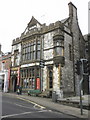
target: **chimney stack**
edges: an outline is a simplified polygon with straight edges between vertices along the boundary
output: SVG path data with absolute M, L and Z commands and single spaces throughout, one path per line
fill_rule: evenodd
M 77 20 L 77 10 L 76 6 L 73 6 L 75 5 L 71 2 L 68 4 L 69 8 L 69 17 L 72 18 L 76 18 Z

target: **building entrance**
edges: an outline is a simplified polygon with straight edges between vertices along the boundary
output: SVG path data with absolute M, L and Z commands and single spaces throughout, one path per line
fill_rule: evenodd
M 53 67 L 51 66 L 49 67 L 48 68 L 48 88 L 50 92 L 50 96 L 52 96 L 52 92 L 53 84 Z
M 17 88 L 17 76 L 13 76 L 12 80 L 13 92 L 16 92 Z
M 53 73 L 51 69 L 49 72 L 49 89 L 53 87 Z

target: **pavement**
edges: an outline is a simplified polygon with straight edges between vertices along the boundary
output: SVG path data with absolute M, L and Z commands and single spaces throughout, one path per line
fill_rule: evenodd
M 73 106 L 80 107 L 80 96 L 74 96 L 76 97 L 71 97 L 63 98 L 59 98 L 58 101 L 59 102 L 63 104 L 67 104 Z M 83 108 L 88 109 L 90 110 L 90 95 L 82 95 L 82 100 Z
M 79 108 L 74 107 L 66 105 L 64 105 L 59 102 L 53 102 L 51 98 L 47 98 L 39 97 L 29 96 L 26 94 L 18 95 L 15 93 L 5 93 L 3 94 L 9 95 L 15 97 L 16 96 L 17 98 L 17 96 L 22 99 L 26 99 L 36 103 L 37 104 L 38 104 L 44 108 L 45 107 L 53 110 L 56 111 L 69 115 L 71 115 L 78 118 L 85 118 L 90 119 L 90 110 L 83 109 L 83 115 L 81 115 L 81 109 Z M 71 97 L 69 98 L 65 99 L 67 98 L 61 99 L 64 100 L 66 99 L 67 101 L 68 99 L 74 101 L 72 100 L 76 100 L 79 101 L 79 97 Z M 83 100 L 86 100 L 84 101 L 88 100 L 88 96 L 83 96 Z

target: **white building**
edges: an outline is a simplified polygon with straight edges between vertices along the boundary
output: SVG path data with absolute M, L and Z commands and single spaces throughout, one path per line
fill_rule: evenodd
M 9 77 L 10 79 L 10 68 L 11 60 L 10 62 L 11 58 L 11 53 L 7 53 L 2 55 L 1 54 L 0 61 L 0 90 L 2 90 L 4 92 L 8 92 L 9 88 L 9 84 L 10 80 Z

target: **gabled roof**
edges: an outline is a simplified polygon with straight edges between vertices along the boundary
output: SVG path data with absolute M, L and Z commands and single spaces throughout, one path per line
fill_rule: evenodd
M 61 23 L 66 23 L 68 21 L 69 17 L 67 18 L 66 18 L 62 20 L 61 19 Z
M 43 25 L 40 23 L 32 16 L 32 17 L 29 23 L 28 22 L 28 27 L 31 27 L 38 24 L 37 23 L 40 25 Z

